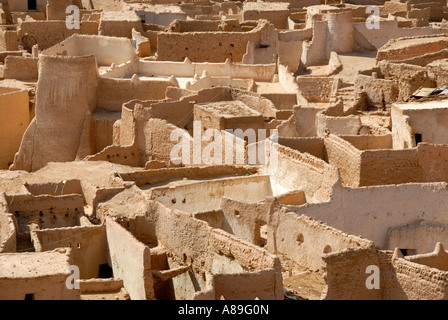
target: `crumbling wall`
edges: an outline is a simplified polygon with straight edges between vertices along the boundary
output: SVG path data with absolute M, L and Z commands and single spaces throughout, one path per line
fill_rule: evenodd
M 370 274 L 366 272 L 368 266 L 379 266 L 380 264 L 376 248 L 350 248 L 340 251 L 323 255 L 323 260 L 325 264 L 325 278 L 326 286 L 321 298 L 328 300 L 382 300 L 382 292 L 385 284 L 380 280 L 380 289 L 368 289 L 366 285 L 367 279 Z
M 295 137 L 291 137 L 289 138 L 280 136 L 278 139 L 278 143 L 285 146 L 299 151 L 303 153 L 308 153 L 320 159 L 325 160 L 326 158 L 324 145 L 324 141 L 322 138 L 314 137 L 301 138 Z
M 10 212 L 14 213 L 18 223 L 18 232 L 22 234 L 27 234 L 30 230 L 30 223 L 35 223 L 40 229 L 57 228 L 75 226 L 79 225 L 79 218 L 84 211 L 84 201 L 82 196 L 74 194 L 73 195 L 51 196 L 48 195 L 34 196 L 30 194 L 25 194 L 21 195 L 6 196 L 9 206 Z
M 97 96 L 97 107 L 108 111 L 117 112 L 121 111 L 122 104 L 135 99 L 142 100 L 161 100 L 165 98 L 165 91 L 168 86 L 179 86 L 168 80 L 144 80 L 136 78 L 131 79 L 100 79 L 98 83 Z
M 16 232 L 17 234 L 16 225 L 16 221 L 14 215 L 0 211 L 0 253 L 16 252 Z
M 255 28 L 248 32 L 188 32 L 183 33 L 175 32 L 160 32 L 157 36 L 157 60 L 168 61 L 183 61 L 187 56 L 191 61 L 198 62 L 223 62 L 228 58 L 232 61 L 237 62 L 241 62 L 248 46 L 263 47 L 266 52 L 255 53 L 255 57 L 258 55 L 264 55 L 269 61 L 260 61 L 257 63 L 270 63 L 274 62 L 274 56 L 277 52 L 278 40 L 278 36 L 274 26 L 264 20 L 260 20 L 263 21 Z
M 344 105 L 340 99 L 337 104 L 319 112 L 316 115 L 316 126 L 317 136 L 321 137 L 325 136 L 326 132 L 338 135 L 358 135 L 362 125 L 359 115 L 350 114 L 346 114 L 344 110 Z
M 24 135 L 20 149 L 16 155 L 11 169 L 33 171 L 41 168 L 51 161 L 71 161 L 75 159 L 80 145 L 81 135 L 86 114 L 94 110 L 97 103 L 97 86 L 98 76 L 95 56 L 74 57 L 54 56 L 41 56 L 39 66 L 39 78 L 36 93 L 36 116 Z M 62 73 L 66 81 L 60 81 Z
M 319 202 L 328 201 L 331 196 L 333 187 L 339 180 L 339 176 L 336 168 L 321 160 L 306 153 L 302 153 L 282 145 L 278 145 L 278 159 L 274 162 L 270 162 L 266 170 L 270 174 L 273 193 L 275 195 L 281 194 L 293 190 L 304 190 L 307 201 L 312 203 Z
M 5 66 L 3 75 L 5 79 L 13 79 L 25 81 L 36 81 L 38 77 L 38 60 L 39 59 L 35 58 L 8 56 L 5 60 Z
M 58 20 L 46 21 L 40 21 L 25 21 L 21 22 L 17 30 L 17 38 L 24 48 L 30 52 L 33 46 L 37 44 L 40 50 L 43 50 L 51 47 L 61 42 L 65 39 L 76 33 L 95 35 L 98 34 L 98 22 L 94 21 L 84 21 L 80 22 L 80 29 L 67 29 L 65 21 Z
M 407 260 L 398 254 L 397 249 L 393 255 L 391 251 L 383 252 L 381 250 L 379 255 L 381 266 L 381 278 L 383 285 L 383 299 L 388 300 L 414 300 L 418 299 L 429 300 L 441 300 L 447 299 L 446 284 L 446 280 L 447 272 L 439 270 L 415 263 Z M 419 282 L 414 280 L 419 278 Z
M 267 233 L 269 234 L 270 230 L 270 226 L 266 224 L 271 220 L 271 213 L 273 208 L 274 202 L 273 198 L 268 199 L 254 203 L 246 201 L 235 200 L 224 197 L 221 201 L 222 219 L 220 228 L 229 233 L 234 235 L 243 240 L 263 247 L 267 245 L 263 240 L 260 228 L 264 225 L 267 225 Z
M 325 149 L 329 164 L 338 168 L 340 173 L 343 184 L 347 186 L 357 187 L 360 186 L 361 174 L 362 167 L 361 164 L 361 151 L 348 142 L 334 135 L 330 135 L 324 139 Z
M 354 26 L 357 31 L 363 36 L 367 39 L 378 49 L 384 46 L 388 41 L 392 39 L 396 39 L 404 37 L 410 37 L 426 35 L 432 35 L 443 34 L 447 33 L 446 29 L 441 29 L 429 27 L 403 28 L 399 27 L 399 21 L 395 20 L 380 20 L 380 28 L 376 29 L 377 28 L 369 29 L 367 28 L 366 23 L 355 23 Z
M 271 64 L 240 64 L 227 60 L 223 63 L 201 62 L 191 62 L 190 59 L 185 59 L 181 62 L 169 61 L 138 61 L 138 70 L 139 74 L 148 76 L 152 75 L 163 76 L 188 77 L 193 77 L 195 74 L 202 75 L 205 70 L 211 76 L 230 76 L 234 78 L 247 79 L 252 79 L 256 81 L 271 81 L 276 71 L 276 67 L 275 63 Z

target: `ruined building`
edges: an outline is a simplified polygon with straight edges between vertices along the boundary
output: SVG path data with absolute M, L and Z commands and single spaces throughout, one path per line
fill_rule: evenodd
M 88 300 L 237 300 L 370 299 L 375 300 L 448 299 L 448 155 L 448 9 L 446 1 L 362 0 L 219 1 L 119 0 L 0 0 L 0 274 L 0 299 L 35 300 L 53 299 Z

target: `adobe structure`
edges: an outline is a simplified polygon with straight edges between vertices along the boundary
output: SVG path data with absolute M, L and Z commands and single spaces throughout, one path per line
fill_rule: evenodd
M 0 267 L 0 299 L 141 300 L 319 300 L 367 299 L 371 300 L 448 299 L 448 189 L 448 9 L 446 0 L 335 0 L 246 1 L 202 0 L 0 0 Z

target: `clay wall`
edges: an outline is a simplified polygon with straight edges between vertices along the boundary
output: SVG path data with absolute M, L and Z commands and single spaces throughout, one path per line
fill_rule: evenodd
M 50 48 L 43 50 L 41 54 L 48 55 L 64 54 L 71 56 L 78 56 L 95 55 L 95 57 L 99 66 L 108 66 L 112 64 L 118 65 L 129 61 L 133 61 L 135 55 L 134 48 L 130 39 L 102 36 L 94 35 L 96 36 L 77 34 L 75 34 L 70 37 Z
M 109 263 L 113 270 L 114 277 L 122 279 L 125 287 L 129 294 L 132 300 L 141 300 L 154 299 L 153 280 L 151 270 L 151 258 L 150 249 L 144 244 L 139 241 L 130 233 L 116 222 L 110 219 L 106 220 L 106 234 L 109 253 Z
M 6 79 L 13 79 L 25 81 L 33 81 L 31 82 L 37 81 L 38 77 L 38 59 L 36 58 L 17 57 L 13 56 L 8 56 L 5 60 L 5 66 L 3 76 Z
M 13 215 L 8 213 L 2 212 L 0 210 L 0 253 L 16 252 L 16 234 L 17 232 L 15 219 Z
M 25 49 L 30 51 L 33 45 L 38 44 L 40 51 L 56 45 L 72 35 L 78 33 L 83 34 L 94 35 L 98 34 L 98 23 L 94 21 L 84 21 L 80 22 L 80 29 L 67 29 L 65 21 L 55 20 L 51 21 L 23 21 L 19 26 L 17 30 L 17 36 L 20 42 L 24 45 Z
M 145 80 L 139 79 L 135 81 L 131 79 L 100 79 L 98 83 L 97 98 L 97 107 L 109 111 L 116 112 L 120 111 L 123 104 L 134 99 L 143 100 L 160 100 L 165 98 L 165 91 L 168 86 L 172 86 L 174 85 L 171 81 L 161 80 Z
M 50 270 L 46 269 L 46 275 L 38 272 L 26 272 L 22 275 L 23 268 L 16 275 L 0 276 L 0 299 L 5 300 L 24 300 L 26 294 L 33 294 L 33 300 L 80 300 L 80 291 L 76 289 L 71 290 L 66 287 L 66 281 L 70 274 L 65 271 L 70 264 L 70 249 L 60 249 L 49 252 L 45 252 L 37 253 L 33 252 L 19 253 L 8 253 L 0 254 L 0 262 L 2 266 L 13 264 L 22 261 L 34 266 L 40 261 L 51 261 L 49 266 Z
M 72 264 L 77 266 L 80 271 L 80 279 L 99 278 L 99 266 L 103 264 L 107 263 L 107 253 L 106 228 L 104 225 L 96 226 L 91 226 L 84 226 L 64 228 L 58 228 L 32 231 L 31 236 L 36 252 L 49 251 L 57 248 L 66 247 L 71 248 L 71 254 Z
M 333 186 L 338 182 L 339 178 L 336 168 L 330 165 L 324 161 L 308 154 L 297 151 L 282 145 L 278 145 L 278 161 L 271 163 L 270 162 L 265 172 L 270 174 L 272 188 L 274 196 L 280 194 L 293 190 L 304 190 L 307 201 L 312 203 L 319 202 L 328 201 L 331 197 Z
M 446 183 L 413 183 L 411 184 L 378 186 L 337 190 L 330 203 L 310 205 L 298 207 L 289 206 L 288 209 L 299 215 L 303 214 L 312 217 L 348 234 L 356 234 L 373 241 L 381 250 L 387 246 L 388 232 L 389 228 L 409 224 L 422 219 L 434 223 L 447 224 L 448 220 L 439 212 L 445 212 L 444 206 L 446 205 L 443 194 L 446 193 Z
M 268 176 L 255 176 L 249 176 L 230 178 L 225 178 L 201 182 L 192 182 L 174 187 L 158 187 L 151 189 L 150 194 L 151 199 L 158 201 L 170 208 L 182 210 L 188 212 L 193 212 L 211 210 L 216 210 L 220 208 L 220 202 L 222 197 L 226 197 L 237 200 L 244 200 L 254 202 L 263 199 L 268 196 L 272 196 L 271 188 Z
M 27 90 L 16 89 L 12 88 L 0 88 L 0 112 L 2 115 L 2 123 L 0 127 L 0 139 L 2 143 L 0 150 L 0 169 L 7 169 L 13 162 L 15 153 L 19 150 L 23 135 L 30 121 L 29 98 Z

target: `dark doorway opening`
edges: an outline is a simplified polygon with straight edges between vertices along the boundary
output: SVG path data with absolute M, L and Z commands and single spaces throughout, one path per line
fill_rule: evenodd
M 107 264 L 103 264 L 99 266 L 99 273 L 98 277 L 101 278 L 113 278 L 113 271 L 111 267 Z
M 400 249 L 400 250 L 403 255 L 403 256 L 407 256 L 414 255 L 416 254 L 416 250 L 414 249 Z
M 422 134 L 418 133 L 416 133 L 415 136 L 415 142 L 417 146 L 421 141 L 422 143 Z
M 29 294 L 25 294 L 25 301 L 30 301 L 34 300 L 34 294 L 32 293 L 27 293 Z
M 37 0 L 28 0 L 28 10 L 37 10 Z

